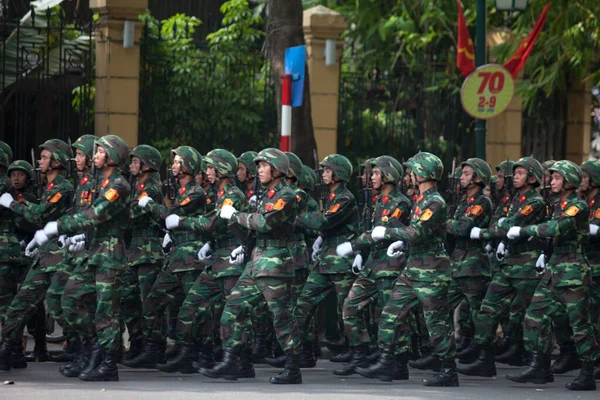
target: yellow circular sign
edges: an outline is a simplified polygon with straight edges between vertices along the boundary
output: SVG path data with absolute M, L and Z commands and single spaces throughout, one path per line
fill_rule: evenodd
M 462 86 L 461 93 L 461 101 L 464 109 L 468 114 L 474 118 L 483 120 L 495 117 L 504 111 L 508 106 L 514 94 L 514 82 L 512 76 L 503 66 L 496 64 L 488 64 L 479 67 L 466 78 Z

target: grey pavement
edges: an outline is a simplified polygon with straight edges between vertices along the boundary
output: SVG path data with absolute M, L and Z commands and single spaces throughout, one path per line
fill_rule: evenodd
M 27 369 L 0 372 L 0 400 L 27 399 L 93 400 L 98 399 L 144 399 L 177 400 L 181 399 L 250 400 L 274 399 L 293 400 L 360 400 L 400 398 L 409 400 L 430 399 L 484 399 L 488 400 L 513 399 L 549 400 L 554 399 L 600 399 L 600 392 L 573 392 L 564 388 L 565 383 L 577 376 L 576 372 L 556 377 L 555 383 L 543 385 L 516 384 L 505 379 L 503 375 L 516 371 L 516 368 L 499 365 L 497 379 L 460 376 L 460 388 L 428 388 L 421 385 L 421 379 L 432 374 L 412 369 L 410 380 L 387 383 L 354 376 L 342 378 L 331 375 L 337 365 L 321 359 L 316 368 L 303 370 L 303 385 L 274 386 L 268 382 L 269 377 L 277 373 L 277 369 L 258 365 L 256 379 L 245 379 L 232 382 L 212 379 L 199 375 L 168 374 L 153 370 L 137 370 L 120 367 L 120 382 L 83 382 L 76 378 L 64 378 L 57 371 L 59 363 L 30 363 Z M 1 385 L 5 380 L 13 380 L 15 385 Z

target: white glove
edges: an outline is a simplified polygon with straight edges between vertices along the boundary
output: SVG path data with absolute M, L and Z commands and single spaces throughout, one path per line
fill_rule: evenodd
M 256 207 L 258 200 L 257 196 L 255 195 L 252 195 L 248 201 L 250 206 L 252 207 Z
M 505 219 L 506 221 L 506 217 L 502 217 L 498 220 L 498 224 L 502 223 Z
M 41 229 L 37 231 L 36 232 L 34 236 L 35 240 L 39 247 L 40 246 L 41 246 L 48 242 L 49 239 L 44 232 L 45 231 Z
M 479 240 L 480 238 L 480 236 L 481 228 L 477 227 L 473 227 L 470 232 L 470 239 L 475 240 Z
M 74 243 L 69 246 L 69 251 L 72 252 L 77 252 L 81 251 L 85 249 L 85 241 L 79 241 Z
M 386 228 L 382 226 L 376 226 L 372 231 L 371 235 L 374 240 L 377 241 L 384 239 L 386 231 Z
M 355 257 L 355 258 L 352 265 L 352 272 L 356 275 L 360 274 L 360 272 L 364 269 L 363 262 L 363 257 L 359 254 L 358 253 Z
M 230 263 L 233 265 L 239 265 L 243 264 L 244 258 L 244 253 L 245 251 L 242 245 L 233 250 L 230 256 Z
M 138 206 L 143 209 L 146 207 L 149 202 L 153 201 L 151 197 L 147 196 L 143 196 L 138 202 Z
M 318 256 L 319 252 L 313 251 L 311 255 L 311 258 L 313 262 L 317 262 L 318 258 Z
M 489 242 L 484 248 L 485 251 L 490 255 L 491 255 L 493 251 L 493 247 L 492 246 Z
M 64 234 L 62 235 L 60 235 L 58 239 L 59 248 L 63 249 L 65 247 L 69 244 L 70 244 L 70 238 L 66 237 L 68 236 Z
M 506 254 L 506 247 L 504 243 L 502 241 L 498 246 L 496 250 L 496 257 L 498 261 L 502 261 L 504 258 Z
M 538 258 L 535 265 L 536 269 L 536 270 L 540 275 L 544 273 L 546 265 L 545 260 L 545 254 L 542 253 Z
M 28 257 L 33 257 L 33 252 L 36 251 L 37 253 L 37 247 L 38 245 L 35 239 L 35 238 L 28 243 L 25 249 L 25 255 Z
M 594 236 L 598 234 L 598 229 L 599 231 L 600 226 L 595 224 L 590 224 L 589 227 L 589 234 L 592 236 Z
M 164 248 L 168 247 L 172 242 L 172 240 L 169 234 L 170 233 L 166 233 L 163 239 L 162 246 Z
M 387 255 L 392 258 L 396 258 L 400 256 L 402 253 L 403 248 L 404 250 L 404 242 L 402 241 L 396 241 L 389 246 L 387 251 Z
M 349 255 L 353 253 L 353 249 L 351 243 L 349 242 L 345 242 L 341 244 L 339 244 L 336 248 L 336 252 L 339 257 L 344 257 Z
M 165 220 L 165 224 L 167 229 L 171 230 L 179 227 L 180 218 L 178 215 L 172 214 L 173 215 L 168 215 Z
M 231 218 L 237 211 L 234 206 L 228 205 L 226 205 L 222 207 L 220 213 L 220 217 L 227 220 L 230 220 Z
M 83 233 L 71 237 L 70 239 L 69 237 L 69 242 L 72 244 L 76 242 L 83 241 L 87 240 L 86 239 L 86 235 L 87 234 Z
M 313 253 L 318 253 L 322 250 L 323 240 L 322 236 L 319 236 L 315 241 L 313 244 L 312 249 L 313 249 Z
M 20 243 L 21 249 L 24 250 L 26 249 L 28 243 L 24 240 L 21 240 Z
M 49 238 L 56 236 L 59 232 L 58 231 L 57 221 L 51 221 L 46 224 L 44 228 L 44 234 Z
M 205 243 L 199 251 L 198 254 L 198 259 L 201 261 L 203 261 L 209 258 L 211 258 L 212 254 L 212 250 L 210 246 L 210 243 Z
M 521 233 L 521 227 L 515 226 L 513 227 L 511 227 L 507 233 L 507 238 L 512 239 L 514 239 L 520 237 Z
M 0 205 L 6 208 L 10 208 L 10 204 L 14 201 L 14 199 L 12 195 L 8 193 L 5 193 L 0 196 Z

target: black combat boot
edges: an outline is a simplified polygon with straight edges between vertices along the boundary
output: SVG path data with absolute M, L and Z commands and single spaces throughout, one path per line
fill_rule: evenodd
M 143 337 L 138 337 L 138 338 L 130 340 L 130 345 L 129 349 L 122 357 L 121 361 L 126 361 L 131 360 L 139 355 L 143 349 L 144 341 Z
M 502 355 L 509 349 L 512 344 L 512 338 L 506 335 L 504 337 L 496 341 L 494 345 L 494 352 L 496 357 Z
M 393 380 L 393 372 L 395 361 L 395 357 L 391 350 L 386 350 L 382 351 L 380 356 L 376 363 L 368 367 L 356 367 L 354 371 L 364 377 L 372 379 L 380 379 L 378 380 L 389 382 Z
M 27 368 L 27 362 L 24 353 L 22 344 L 16 344 L 13 348 L 13 350 L 11 358 L 12 368 L 15 369 L 23 369 Z
M 506 378 L 514 382 L 521 383 L 528 383 L 543 384 L 554 381 L 550 367 L 550 361 L 549 357 L 541 353 L 533 353 L 529 366 L 516 375 L 507 375 Z
M 393 380 L 408 380 L 409 378 L 408 362 L 409 358 L 409 354 L 405 352 L 395 356 L 395 361 L 392 376 Z
M 302 384 L 302 378 L 300 368 L 300 355 L 287 354 L 286 357 L 285 369 L 276 376 L 270 378 L 269 382 L 273 384 Z
M 441 367 L 441 363 L 439 358 L 436 354 L 432 353 L 415 361 L 410 361 L 409 364 L 412 367 L 421 370 L 431 370 L 439 373 Z
M 449 358 L 447 359 L 441 360 L 441 369 L 439 373 L 434 374 L 432 378 L 426 378 L 422 380 L 423 386 L 442 387 L 458 387 L 459 385 L 458 377 L 456 367 L 455 358 Z
M 337 363 L 346 363 L 351 361 L 352 355 L 350 348 L 347 348 L 342 351 L 338 353 L 331 356 L 330 358 L 330 362 Z
M 351 347 L 350 349 L 352 353 L 352 357 L 349 363 L 341 368 L 333 371 L 333 374 L 337 376 L 348 376 L 356 373 L 355 368 L 360 367 L 365 368 L 369 366 L 370 364 L 367 357 L 368 353 L 368 345 L 359 345 L 361 346 Z
M 46 362 L 50 360 L 50 355 L 47 348 L 46 339 L 45 325 L 41 325 L 43 326 L 39 328 L 37 326 L 33 335 L 35 342 L 33 351 L 26 354 L 24 359 L 28 362 Z
M 105 352 L 102 363 L 99 366 L 88 373 L 83 373 L 79 375 L 79 379 L 86 381 L 118 381 L 119 379 L 116 358 L 116 352 L 109 351 L 111 352 Z
M 265 363 L 265 358 L 269 356 L 269 352 L 267 344 L 267 340 L 268 332 L 262 331 L 257 331 L 255 334 L 253 349 L 253 363 Z
M 574 343 L 568 343 L 560 346 L 560 353 L 558 359 L 551 365 L 551 369 L 554 374 L 564 374 L 571 371 L 576 370 L 582 367 L 582 365 L 576 350 Z
M 456 353 L 456 357 L 460 363 L 465 364 L 469 364 L 475 362 L 479 358 L 479 354 L 481 349 L 481 345 L 473 340 L 465 350 Z
M 574 380 L 568 383 L 564 386 L 568 389 L 578 391 L 588 391 L 597 389 L 596 383 L 594 377 L 594 361 L 588 361 L 583 361 L 580 375 Z
M 271 358 L 272 357 L 265 357 L 265 363 L 269 365 L 276 368 L 283 368 L 285 365 L 287 358 L 285 354 L 279 356 Z
M 160 363 L 156 364 L 156 368 L 160 371 L 170 373 L 179 372 L 188 374 L 195 373 L 197 370 L 193 366 L 193 362 L 198 358 L 198 352 L 196 346 L 191 344 L 184 344 L 178 347 L 179 351 L 172 358 L 168 359 L 166 363 Z
M 302 346 L 300 357 L 300 368 L 314 368 L 317 362 L 315 356 L 314 345 L 314 341 L 305 341 Z
M 461 335 L 461 337 L 457 344 L 456 349 L 457 354 L 461 351 L 466 349 L 469 345 L 472 342 L 473 338 L 470 332 L 468 332 L 463 335 Z
M 467 366 L 458 368 L 458 372 L 465 375 L 474 376 L 489 377 L 493 377 L 497 375 L 495 365 L 494 356 L 494 352 L 491 345 L 481 345 L 481 349 L 479 357 L 476 362 L 467 365 Z
M 215 365 L 215 358 L 213 348 L 213 343 L 204 343 L 201 347 L 199 354 L 197 363 L 193 363 L 197 372 L 201 368 L 212 369 Z
M 527 365 L 528 361 L 527 357 L 527 353 L 525 350 L 522 337 L 511 339 L 510 345 L 506 351 L 502 354 L 495 357 L 495 361 L 499 363 L 507 364 L 513 366 L 522 366 Z
M 343 337 L 336 340 L 332 340 L 326 339 L 323 342 L 326 348 L 335 353 L 340 353 L 347 349 L 348 347 L 345 337 L 344 339 Z
M 120 364 L 132 368 L 144 368 L 155 369 L 157 363 L 161 363 L 165 357 L 165 346 L 164 342 L 154 341 L 149 339 L 145 343 L 143 348 L 139 355 L 129 360 L 122 360 Z
M 3 341 L 0 345 L 0 370 L 5 371 L 9 371 L 12 367 L 12 360 L 14 349 L 16 345 L 13 340 L 6 338 L 5 337 Z
M 600 378 L 600 359 L 599 357 L 596 361 L 595 365 L 594 374 L 594 378 L 595 380 L 599 380 Z
M 410 360 L 416 360 L 422 357 L 423 357 L 423 355 L 421 343 L 421 337 L 418 333 L 414 333 L 410 335 L 411 343 L 411 350 L 409 356 Z
M 240 358 L 238 354 L 234 353 L 234 351 L 230 349 L 224 349 L 223 354 L 223 358 L 221 362 L 220 362 L 211 369 L 207 368 L 200 368 L 199 371 L 201 374 L 211 378 L 223 378 L 227 380 L 237 380 L 240 372 Z
M 253 348 L 248 348 L 243 351 L 240 356 L 240 367 L 239 371 L 238 378 L 255 378 L 255 371 L 253 361 Z
M 59 372 L 66 377 L 78 377 L 88 364 L 91 350 L 90 346 L 91 344 L 87 338 L 82 338 L 79 349 L 78 353 L 75 357 L 73 361 L 59 368 Z
M 99 342 L 96 336 L 91 336 L 83 340 L 89 340 L 89 348 L 88 352 L 87 363 L 79 375 L 85 374 L 86 375 L 90 373 L 97 368 L 101 363 L 103 359 L 104 352 L 102 347 Z

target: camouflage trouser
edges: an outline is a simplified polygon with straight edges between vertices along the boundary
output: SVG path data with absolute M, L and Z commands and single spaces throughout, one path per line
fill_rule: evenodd
M 592 322 L 594 325 L 594 329 L 596 336 L 596 340 L 600 345 L 600 276 L 596 276 L 598 277 L 593 277 L 593 283 L 590 289 L 590 314 Z
M 149 294 L 160 270 L 160 265 L 152 264 L 142 264 L 134 266 L 127 266 L 120 270 L 122 286 L 121 297 L 121 321 L 127 328 L 129 333 L 130 341 L 131 342 L 142 338 L 142 309 L 143 303 Z
M 375 279 L 363 276 L 359 276 L 354 282 L 350 291 L 343 305 L 343 317 L 345 332 L 351 347 L 372 343 L 369 333 L 367 324 L 368 320 L 367 312 L 370 306 L 375 305 L 373 319 L 377 324 L 384 307 L 391 296 L 395 277 Z M 399 336 L 400 343 L 397 348 L 405 347 L 408 343 L 408 328 L 404 323 Z
M 483 300 L 486 294 L 490 279 L 482 276 L 474 276 L 472 277 L 455 277 L 450 284 L 448 292 L 448 298 L 451 314 L 460 304 L 464 299 L 467 303 L 466 309 L 469 315 L 463 315 L 463 322 L 466 322 L 466 327 L 461 326 L 461 330 L 471 338 L 473 330 L 468 327 L 472 327 L 472 323 L 480 309 Z
M 331 290 L 335 290 L 337 297 L 337 309 L 338 319 L 342 324 L 342 308 L 345 300 L 349 293 L 355 277 L 352 273 L 342 274 L 323 274 L 313 271 L 309 275 L 301 294 L 297 301 L 293 311 L 294 315 L 298 324 L 301 341 L 313 342 L 313 336 L 312 331 L 310 328 L 310 322 L 318 305 L 323 301 Z
M 539 285 L 527 310 L 524 323 L 524 336 L 525 346 L 528 351 L 546 354 L 550 353 L 552 346 L 552 317 L 555 312 L 565 309 L 573 332 L 573 336 L 579 357 L 583 361 L 596 360 L 598 353 L 598 345 L 590 319 L 589 296 L 589 287 L 583 286 L 553 287 L 551 279 L 544 279 Z
M 213 314 L 213 306 L 217 302 L 228 298 L 239 277 L 237 276 L 228 276 L 220 278 L 214 278 L 210 268 L 200 274 L 188 292 L 186 297 L 179 311 L 176 332 L 176 339 L 178 343 L 187 344 L 192 344 L 199 339 L 212 343 L 215 329 L 214 321 L 218 316 Z M 222 315 L 218 315 L 219 319 Z
M 166 324 L 165 317 L 165 311 L 168 306 L 178 299 L 183 300 L 196 280 L 201 271 L 197 270 L 178 272 L 174 273 L 167 270 L 161 270 L 149 294 L 146 298 L 143 304 L 143 311 L 144 325 L 143 332 L 146 339 L 150 339 L 154 341 L 163 341 L 166 339 L 163 328 Z
M 507 277 L 504 273 L 500 272 L 494 275 L 480 308 L 479 313 L 476 313 L 474 318 L 475 328 L 475 341 L 480 344 L 491 344 L 495 339 L 497 327 L 503 316 L 510 308 L 512 315 L 517 316 L 524 315 L 522 309 L 526 309 L 530 302 L 539 280 L 535 279 L 515 279 Z M 521 331 L 522 319 L 517 324 L 517 319 L 511 316 L 510 327 L 511 334 Z
M 246 333 L 252 326 L 252 320 L 251 316 L 253 307 L 265 300 L 273 316 L 273 325 L 277 339 L 283 350 L 287 353 L 299 354 L 300 348 L 299 344 L 298 327 L 291 311 L 291 278 L 269 277 L 251 277 L 245 271 L 236 284 L 226 302 L 224 311 L 221 320 L 221 337 L 224 348 L 240 352 L 246 345 L 244 338 Z
M 62 303 L 62 298 L 66 284 L 73 271 L 73 265 L 69 263 L 65 263 L 61 265 L 61 269 L 55 272 L 55 273 L 50 286 L 47 291 L 46 298 L 48 308 L 52 314 L 54 319 L 63 329 L 63 333 L 67 338 L 72 339 L 77 336 L 77 331 L 71 327 L 66 319 Z
M 453 358 L 455 354 L 455 343 L 450 316 L 447 293 L 449 282 L 441 281 L 428 282 L 414 281 L 405 276 L 401 275 L 395 282 L 392 294 L 381 315 L 379 324 L 378 343 L 381 349 L 387 351 L 399 350 L 403 352 L 408 351 L 408 343 L 402 347 L 397 347 L 399 333 L 402 329 L 402 325 L 407 323 L 410 311 L 419 304 L 423 307 L 426 325 L 430 335 L 430 341 L 436 355 L 441 359 Z
M 0 326 L 4 325 L 5 316 L 10 305 L 17 292 L 20 268 L 17 264 L 1 264 L 0 267 Z

